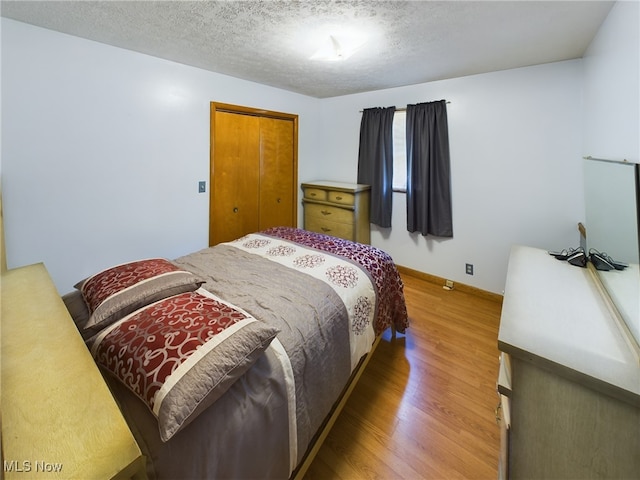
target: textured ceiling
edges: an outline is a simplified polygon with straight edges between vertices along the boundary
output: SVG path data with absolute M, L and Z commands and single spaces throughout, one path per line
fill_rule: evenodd
M 1 1 L 2 16 L 54 30 L 228 75 L 316 97 L 323 98 L 577 58 L 582 56 L 614 2 L 586 1 L 342 1 L 255 1 Z M 339 62 L 323 62 L 309 59 L 319 47 L 320 37 L 343 28 L 355 29 L 368 36 L 368 42 L 349 59 Z

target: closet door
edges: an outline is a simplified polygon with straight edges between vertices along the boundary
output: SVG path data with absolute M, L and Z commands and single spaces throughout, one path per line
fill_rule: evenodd
M 211 155 L 209 244 L 213 245 L 235 239 L 247 234 L 275 226 L 295 226 L 297 222 L 297 115 L 211 102 Z
M 232 240 L 259 229 L 260 141 L 260 118 L 254 116 L 220 111 L 216 111 L 213 120 L 212 156 L 214 160 L 211 165 L 210 214 L 210 245 Z
M 294 136 L 294 121 L 287 119 L 270 118 L 264 117 L 260 119 L 260 205 L 259 226 L 260 230 L 276 226 L 293 226 L 295 217 L 294 190 L 297 183 L 294 173 L 294 153 L 295 149 Z

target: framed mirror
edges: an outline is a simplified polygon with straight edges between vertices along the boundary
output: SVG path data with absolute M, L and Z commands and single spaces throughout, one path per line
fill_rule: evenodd
M 640 273 L 638 265 L 640 261 L 640 164 L 603 160 L 586 157 L 584 165 L 586 221 L 586 243 L 588 251 L 592 249 L 602 253 L 614 260 L 629 265 L 623 270 L 596 270 L 597 276 L 635 340 L 636 345 L 640 345 Z

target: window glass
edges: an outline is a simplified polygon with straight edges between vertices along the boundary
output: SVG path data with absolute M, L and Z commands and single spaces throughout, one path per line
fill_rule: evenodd
M 406 111 L 396 111 L 394 115 L 393 124 L 393 155 L 394 159 L 393 163 L 393 191 L 406 191 Z

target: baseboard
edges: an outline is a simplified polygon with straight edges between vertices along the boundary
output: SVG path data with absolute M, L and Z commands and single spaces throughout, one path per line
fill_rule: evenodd
M 467 293 L 493 301 L 500 303 L 504 300 L 502 295 L 491 292 L 458 282 L 455 282 L 454 289 L 462 292 Z M 442 286 L 444 286 L 447 279 L 399 265 L 397 265 L 397 269 L 401 273 L 408 275 Z

